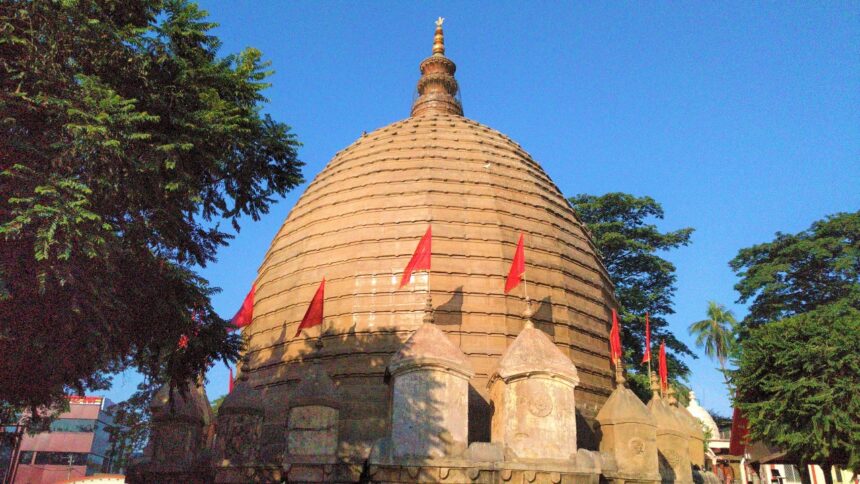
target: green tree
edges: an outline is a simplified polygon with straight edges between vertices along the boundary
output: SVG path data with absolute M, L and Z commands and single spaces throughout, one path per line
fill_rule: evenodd
M 735 326 L 737 322 L 732 312 L 722 305 L 714 301 L 709 301 L 707 311 L 707 319 L 692 323 L 689 328 L 690 334 L 696 337 L 696 345 L 704 349 L 706 355 L 718 361 L 721 370 L 731 393 L 730 383 L 726 371 L 726 364 L 730 356 L 735 353 L 736 342 L 735 337 Z
M 210 403 L 213 413 L 217 414 L 218 411 L 221 405 L 227 396 L 226 394 L 222 395 L 211 402 Z
M 775 240 L 740 250 L 729 266 L 741 277 L 735 288 L 740 294 L 739 303 L 751 302 L 748 315 L 742 323 L 745 329 L 811 311 L 825 305 L 834 303 L 847 298 L 858 301 L 860 293 L 860 211 L 852 213 L 840 213 L 815 222 L 810 228 L 797 234 L 777 233 Z
M 738 391 L 737 404 L 749 421 L 750 439 L 767 442 L 787 452 L 788 458 L 800 464 L 802 469 L 808 464 L 819 464 L 823 469 L 827 484 L 832 484 L 831 467 L 835 465 L 858 472 L 860 468 L 860 352 L 860 313 L 855 300 L 843 299 L 838 302 L 821 306 L 811 311 L 753 328 L 742 343 L 738 369 L 731 377 Z
M 601 196 L 581 194 L 568 200 L 592 233 L 592 239 L 615 286 L 615 293 L 621 307 L 622 331 L 622 344 L 624 348 L 624 360 L 631 388 L 644 400 L 650 399 L 650 393 L 646 370 L 641 364 L 644 352 L 645 326 L 645 312 L 650 313 L 653 360 L 656 364 L 657 348 L 660 340 L 665 340 L 667 348 L 667 361 L 670 375 L 679 391 L 679 397 L 686 398 L 686 389 L 679 379 L 685 379 L 690 370 L 677 355 L 695 356 L 688 347 L 670 332 L 665 316 L 674 313 L 672 300 L 676 278 L 674 265 L 657 254 L 688 245 L 693 229 L 687 228 L 662 233 L 650 220 L 664 218 L 662 206 L 650 197 L 638 197 L 624 193 L 609 193 Z
M 216 250 L 232 237 L 218 223 L 228 220 L 237 231 L 240 217 L 260 218 L 278 196 L 302 182 L 297 140 L 286 125 L 261 112 L 269 73 L 259 51 L 249 48 L 239 54 L 218 57 L 220 42 L 211 33 L 212 25 L 194 4 L 184 0 L 105 1 L 87 0 L 8 0 L 0 3 L 0 238 L 0 400 L 14 407 L 43 405 L 62 400 L 63 394 L 107 388 L 111 375 L 133 366 L 156 383 L 165 380 L 182 387 L 216 360 L 235 361 L 241 347 L 240 339 L 212 309 L 209 296 L 216 290 L 194 271 L 215 260 Z M 176 345 L 184 334 L 189 344 Z
M 108 454 L 110 468 L 116 471 L 123 471 L 127 469 L 134 455 L 143 451 L 149 439 L 151 428 L 151 420 L 150 403 L 160 385 L 148 379 L 139 384 L 136 391 L 126 400 L 110 408 L 114 421 L 106 427 L 109 438 L 110 449 Z

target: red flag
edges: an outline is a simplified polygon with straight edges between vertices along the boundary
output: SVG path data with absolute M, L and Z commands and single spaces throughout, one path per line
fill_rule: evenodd
M 249 292 L 246 296 L 240 308 L 231 320 L 231 324 L 239 328 L 249 325 L 252 321 L 255 290 L 255 284 L 253 284 Z
M 661 382 L 661 388 L 664 392 L 668 390 L 668 374 L 666 358 L 665 347 L 665 342 L 661 340 L 661 343 L 659 349 L 659 374 Z
M 232 368 L 229 368 L 229 377 L 228 390 L 228 394 L 233 392 L 234 382 L 233 372 Z
M 650 324 L 649 314 L 646 311 L 645 323 L 646 321 L 645 338 L 645 348 L 642 363 L 649 362 L 651 361 L 651 359 Z
M 610 346 L 611 354 L 610 354 L 613 364 L 617 365 L 621 359 L 622 354 L 620 338 L 620 329 L 616 310 L 612 308 L 612 325 L 610 333 Z
M 744 456 L 745 448 L 749 431 L 748 428 L 748 421 L 738 407 L 735 407 L 733 412 L 729 451 L 731 455 L 740 456 Z
M 524 237 L 521 232 L 509 273 L 506 280 L 505 289 L 506 294 L 516 287 L 520 283 L 525 271 L 524 254 Z
M 299 335 L 303 329 L 305 329 L 322 324 L 324 311 L 324 296 L 325 278 L 323 278 L 298 328 L 295 336 Z
M 413 271 L 418 270 L 430 270 L 431 266 L 431 228 L 429 225 L 426 233 L 421 239 L 412 257 L 406 267 L 400 283 L 400 289 L 409 282 Z

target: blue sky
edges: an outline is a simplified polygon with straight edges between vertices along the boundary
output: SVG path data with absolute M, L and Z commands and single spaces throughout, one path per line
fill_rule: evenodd
M 226 54 L 251 46 L 260 49 L 275 71 L 266 111 L 292 126 L 304 144 L 300 152 L 309 182 L 335 153 L 366 132 L 409 116 L 420 61 L 430 54 L 435 17 L 445 16 L 446 54 L 457 63 L 465 115 L 505 133 L 523 146 L 544 168 L 566 195 L 619 191 L 652 196 L 662 204 L 667 216 L 658 225 L 665 230 L 694 226 L 693 244 L 665 255 L 677 265 L 676 313 L 668 318 L 675 333 L 692 347 L 686 328 L 691 322 L 703 319 L 708 299 L 729 305 L 740 318 L 746 312 L 733 289 L 736 279 L 727 264 L 740 248 L 771 240 L 776 231 L 797 232 L 830 213 L 860 210 L 860 2 L 522 2 L 336 2 L 328 3 L 204 1 Z M 202 274 L 224 291 L 213 299 L 215 308 L 227 318 L 238 308 L 274 235 L 305 186 L 288 194 L 259 222 L 246 220 L 239 235 Z M 703 357 L 688 362 L 693 372 L 690 383 L 704 406 L 729 416 L 731 407 L 715 363 Z M 208 394 L 212 399 L 226 392 L 227 371 L 221 364 L 209 373 Z M 131 374 L 118 376 L 109 395 L 114 401 L 127 398 L 138 378 Z

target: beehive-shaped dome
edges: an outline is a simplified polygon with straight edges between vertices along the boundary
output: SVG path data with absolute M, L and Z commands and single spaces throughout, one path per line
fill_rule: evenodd
M 251 384 L 283 392 L 283 398 L 268 398 L 269 402 L 288 400 L 290 386 L 300 380 L 308 359 L 319 359 L 338 385 L 344 400 L 342 437 L 361 447 L 384 434 L 388 401 L 383 379 L 388 360 L 421 324 L 428 287 L 435 305 L 436 323 L 469 358 L 475 370 L 470 401 L 470 440 L 488 438 L 489 418 L 485 384 L 501 355 L 522 329 L 523 285 L 507 296 L 503 290 L 519 234 L 525 234 L 526 274 L 529 295 L 535 302 L 534 322 L 574 363 L 581 373 L 575 401 L 592 418 L 612 390 L 608 353 L 608 320 L 613 301 L 612 286 L 587 232 L 558 188 L 523 148 L 501 133 L 461 115 L 452 63 L 434 48 L 434 55 L 420 64 L 423 75 L 412 116 L 362 136 L 332 159 L 306 189 L 271 244 L 257 276 L 253 323 L 244 330 L 250 337 Z M 432 225 L 432 271 L 415 273 L 412 282 L 400 290 L 399 282 L 409 258 L 428 226 Z M 294 338 L 298 326 L 323 276 L 326 281 L 324 324 Z M 323 350 L 315 352 L 313 340 L 322 331 Z

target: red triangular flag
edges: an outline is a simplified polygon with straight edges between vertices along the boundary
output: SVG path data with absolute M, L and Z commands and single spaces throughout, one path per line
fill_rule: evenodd
M 622 354 L 620 338 L 620 329 L 616 310 L 612 308 L 612 325 L 610 333 L 610 348 L 611 354 L 610 354 L 613 364 L 617 365 L 621 359 Z
M 735 407 L 733 413 L 729 451 L 731 455 L 739 456 L 743 456 L 745 452 L 745 448 L 749 432 L 748 427 L 748 421 L 739 408 Z
M 409 282 L 413 271 L 418 270 L 430 270 L 431 266 L 431 228 L 429 225 L 426 232 L 419 242 L 412 257 L 406 267 L 400 283 L 400 289 Z
M 228 390 L 228 394 L 233 392 L 234 382 L 233 372 L 232 368 L 229 368 L 229 377 Z
M 298 328 L 295 336 L 299 335 L 303 329 L 305 329 L 322 324 L 324 312 L 324 296 L 325 278 L 323 278 Z
M 505 286 L 505 293 L 509 292 L 513 289 L 520 283 L 525 271 L 524 256 L 524 237 L 521 232 L 513 260 L 507 278 Z
M 661 340 L 661 343 L 659 349 L 659 374 L 661 382 L 661 388 L 664 393 L 668 390 L 668 374 L 666 358 L 665 346 L 665 342 Z
M 249 292 L 246 296 L 240 308 L 231 320 L 231 324 L 238 328 L 240 328 L 251 324 L 253 316 L 253 310 L 255 290 L 255 284 L 253 284 Z
M 651 357 L 650 328 L 650 323 L 649 314 L 646 312 L 645 320 L 646 324 L 645 335 L 645 348 L 642 363 L 649 362 L 651 361 Z

